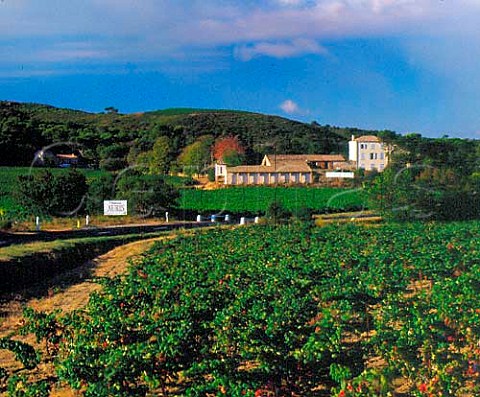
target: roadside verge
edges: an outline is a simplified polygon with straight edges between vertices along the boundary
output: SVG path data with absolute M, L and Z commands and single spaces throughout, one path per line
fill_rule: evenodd
M 0 250 L 0 292 L 4 293 L 16 291 L 26 288 L 41 281 L 47 281 L 62 272 L 72 269 L 85 262 L 105 253 L 118 246 L 137 240 L 148 239 L 166 234 L 166 231 L 156 233 L 123 235 L 121 236 L 95 237 L 32 243 L 19 246 L 5 247 Z

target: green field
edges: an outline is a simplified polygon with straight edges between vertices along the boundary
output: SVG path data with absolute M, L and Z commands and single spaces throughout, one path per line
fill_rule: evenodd
M 226 189 L 210 190 L 183 190 L 180 201 L 180 208 L 188 210 L 207 211 L 228 211 L 237 212 L 241 211 L 256 212 L 264 212 L 273 201 L 281 202 L 287 209 L 292 210 L 300 208 L 308 208 L 316 211 L 325 212 L 330 211 L 334 212 L 364 209 L 366 199 L 360 190 L 335 188 L 286 187 L 239 187 Z

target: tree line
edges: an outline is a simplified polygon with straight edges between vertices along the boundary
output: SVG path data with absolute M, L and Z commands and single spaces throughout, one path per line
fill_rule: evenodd
M 418 134 L 409 134 L 405 136 L 395 136 L 392 141 L 395 145 L 389 167 L 382 173 L 371 177 L 366 187 L 369 192 L 370 201 L 369 206 L 378 210 L 386 217 L 396 220 L 411 220 L 415 219 L 432 220 L 456 220 L 475 219 L 480 217 L 480 145 L 478 140 L 439 138 L 441 139 L 425 138 Z

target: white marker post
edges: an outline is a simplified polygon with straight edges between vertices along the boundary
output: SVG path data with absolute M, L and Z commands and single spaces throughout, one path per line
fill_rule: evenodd
M 245 225 L 246 223 L 246 219 L 245 217 L 241 217 L 240 220 L 240 225 Z
M 166 223 L 169 223 L 169 212 L 165 212 L 165 217 Z
M 36 227 L 36 231 L 40 231 L 40 217 L 37 216 L 35 222 Z
M 203 221 L 202 220 L 202 219 L 201 215 L 197 215 L 196 221 L 199 222 Z
M 86 215 L 85 220 L 85 225 L 88 226 L 89 226 L 89 223 L 90 219 L 89 215 Z

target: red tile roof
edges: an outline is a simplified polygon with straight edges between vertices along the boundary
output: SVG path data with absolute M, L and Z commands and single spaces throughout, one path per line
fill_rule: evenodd
M 371 135 L 367 135 L 365 136 L 361 136 L 355 139 L 355 141 L 360 142 L 381 142 L 381 139 L 376 136 Z
M 268 157 L 271 162 L 277 161 L 278 162 L 304 161 L 316 162 L 329 161 L 345 161 L 344 156 L 337 154 L 295 154 L 291 155 L 283 154 L 269 154 Z
M 78 158 L 78 156 L 74 154 L 57 154 L 56 157 L 62 159 L 74 159 Z
M 312 170 L 305 161 L 296 161 L 295 162 L 281 163 L 272 164 L 272 166 L 257 166 L 259 165 L 246 166 L 228 167 L 228 172 L 241 173 L 255 173 L 292 172 L 301 172 L 306 173 L 312 172 Z

